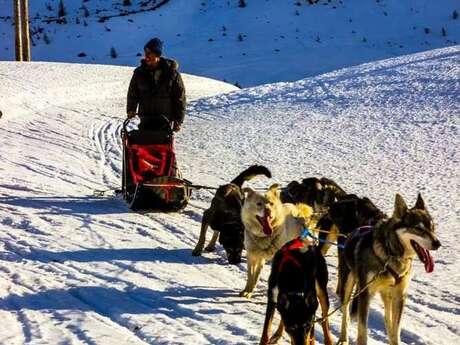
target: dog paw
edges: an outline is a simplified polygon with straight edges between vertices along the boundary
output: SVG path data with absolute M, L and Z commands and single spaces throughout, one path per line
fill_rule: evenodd
M 192 251 L 192 255 L 195 256 L 201 256 L 202 252 L 202 249 L 198 248 L 196 248 Z
M 205 246 L 205 251 L 208 252 L 213 252 L 215 250 L 215 246 L 207 246 L 206 248 Z
M 242 297 L 249 299 L 252 297 L 252 292 L 249 292 L 245 290 L 241 291 L 239 294 L 239 296 Z

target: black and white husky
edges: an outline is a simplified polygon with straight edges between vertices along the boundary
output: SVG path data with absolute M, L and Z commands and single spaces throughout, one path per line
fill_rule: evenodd
M 429 251 L 438 249 L 441 244 L 436 235 L 433 221 L 425 206 L 423 199 L 419 194 L 414 207 L 409 209 L 401 196 L 396 194 L 394 212 L 392 217 L 383 219 L 372 228 L 360 229 L 355 230 L 347 240 L 344 248 L 341 252 L 341 259 L 345 260 L 345 264 L 339 274 L 340 297 L 343 307 L 342 326 L 339 344 L 348 344 L 349 306 L 354 292 L 356 297 L 353 299 L 352 314 L 357 312 L 358 324 L 358 334 L 357 345 L 367 345 L 367 330 L 369 307 L 371 299 L 376 293 L 380 294 L 384 304 L 384 320 L 390 345 L 400 345 L 401 320 L 406 294 L 410 281 L 413 260 L 417 255 L 424 264 L 426 272 L 432 272 L 434 263 Z

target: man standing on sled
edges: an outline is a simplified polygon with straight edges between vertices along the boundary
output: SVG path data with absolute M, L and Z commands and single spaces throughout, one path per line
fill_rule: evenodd
M 139 130 L 158 130 L 165 126 L 165 116 L 176 133 L 180 130 L 185 114 L 186 103 L 185 88 L 180 74 L 178 70 L 178 64 L 173 60 L 162 57 L 163 43 L 159 38 L 152 38 L 144 47 L 145 58 L 141 60 L 141 65 L 135 69 L 133 76 L 130 83 L 127 98 L 127 118 L 133 118 L 136 114 L 136 109 L 140 119 Z

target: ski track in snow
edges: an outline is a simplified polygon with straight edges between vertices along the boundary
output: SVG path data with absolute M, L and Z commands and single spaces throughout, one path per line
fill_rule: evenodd
M 187 209 L 177 214 L 141 214 L 130 212 L 122 201 L 113 197 L 95 197 L 93 191 L 119 187 L 121 160 L 120 134 L 124 107 L 124 96 L 131 71 L 125 68 L 54 64 L 28 64 L 0 63 L 0 86 L 7 96 L 0 99 L 5 114 L 0 124 L 0 237 L 0 316 L 6 326 L 0 332 L 0 344 L 192 344 L 258 344 L 265 310 L 265 287 L 270 268 L 267 264 L 252 302 L 237 297 L 246 280 L 246 265 L 227 266 L 222 248 L 199 257 L 191 257 L 198 236 L 202 213 L 214 193 L 204 190 L 195 192 Z M 332 178 L 348 191 L 368 196 L 386 212 L 391 212 L 395 192 L 401 192 L 411 205 L 421 190 L 436 221 L 443 246 L 435 253 L 436 265 L 434 273 L 426 275 L 420 263 L 416 262 L 403 320 L 402 343 L 407 344 L 453 344 L 459 341 L 460 328 L 458 257 L 454 235 L 460 219 L 459 200 L 459 101 L 460 49 L 455 47 L 360 66 L 293 83 L 281 83 L 228 93 L 235 88 L 201 78 L 185 76 L 191 104 L 184 129 L 177 137 L 176 147 L 179 162 L 186 177 L 196 183 L 211 185 L 226 183 L 248 165 L 257 163 L 267 165 L 273 171 L 273 181 L 260 178 L 250 183 L 258 187 L 320 174 Z M 386 344 L 381 305 L 375 298 L 370 315 L 370 344 Z M 329 290 L 333 309 L 340 304 L 335 295 L 336 260 L 333 248 L 327 258 L 330 275 Z M 339 311 L 330 322 L 335 339 L 341 331 Z M 67 80 L 58 79 L 64 69 L 68 75 Z M 316 331 L 319 344 L 324 340 L 321 333 Z M 354 323 L 351 328 L 352 340 L 356 335 Z

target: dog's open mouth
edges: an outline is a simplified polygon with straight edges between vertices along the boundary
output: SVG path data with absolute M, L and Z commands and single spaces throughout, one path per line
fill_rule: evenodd
M 431 273 L 434 269 L 434 262 L 432 257 L 428 250 L 425 249 L 419 245 L 416 241 L 412 240 L 410 242 L 415 251 L 420 259 L 424 265 L 427 273 Z
M 271 219 L 271 217 L 267 215 L 262 216 L 264 217 L 257 216 L 256 215 L 257 219 L 262 226 L 263 231 L 265 235 L 270 236 L 272 235 L 273 231 L 272 227 L 270 223 Z

